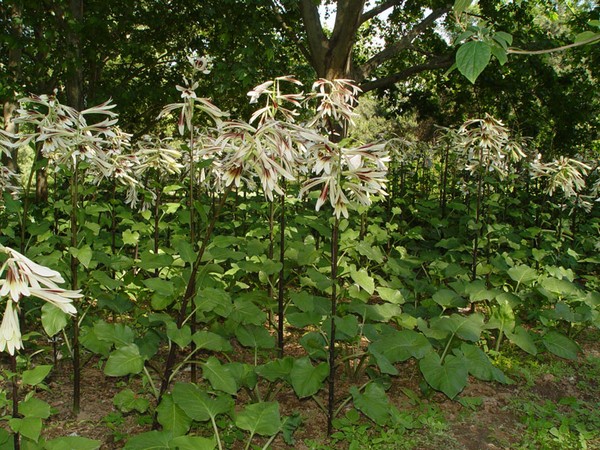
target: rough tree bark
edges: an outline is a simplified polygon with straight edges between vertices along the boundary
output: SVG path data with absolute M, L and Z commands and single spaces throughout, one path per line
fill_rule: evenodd
M 11 86 L 16 87 L 21 71 L 21 63 L 22 49 L 20 43 L 23 32 L 23 27 L 21 18 L 23 6 L 22 1 L 11 2 L 7 5 L 11 26 L 11 35 L 14 39 L 13 43 L 10 47 L 8 52 L 7 79 Z M 9 133 L 17 133 L 17 127 L 13 120 L 13 113 L 17 107 L 17 101 L 12 91 L 7 98 L 3 101 L 3 108 L 4 130 Z M 18 172 L 18 149 L 13 149 L 10 157 L 3 153 L 1 163 L 14 172 Z
M 408 0 L 387 0 L 365 11 L 366 0 L 337 0 L 336 15 L 333 29 L 329 38 L 322 26 L 317 3 L 312 0 L 300 0 L 300 11 L 306 36 L 306 47 L 301 49 L 320 78 L 332 79 L 339 78 L 351 79 L 358 83 L 364 92 L 375 89 L 392 87 L 395 83 L 409 78 L 421 72 L 434 69 L 451 67 L 454 57 L 452 52 L 430 56 L 425 62 L 408 68 L 402 71 L 379 78 L 373 78 L 374 71 L 387 61 L 397 58 L 401 58 L 404 52 L 415 49 L 419 36 L 434 26 L 435 21 L 451 11 L 452 5 L 448 4 L 434 10 L 430 10 L 418 23 L 408 29 L 394 42 L 389 44 L 381 51 L 362 64 L 357 64 L 353 57 L 353 52 L 357 39 L 360 26 L 390 8 L 404 6 Z M 279 12 L 278 16 L 282 22 L 285 16 Z

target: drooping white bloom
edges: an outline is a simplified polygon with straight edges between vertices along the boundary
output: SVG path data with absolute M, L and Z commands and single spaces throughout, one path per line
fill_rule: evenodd
M 592 168 L 585 163 L 576 159 L 562 156 L 557 159 L 547 163 L 543 163 L 538 159 L 531 163 L 530 169 L 533 177 L 546 179 L 548 184 L 545 190 L 551 197 L 556 190 L 560 188 L 566 197 L 574 197 L 584 189 L 585 185 L 585 177 Z
M 21 339 L 21 335 L 18 316 L 18 305 L 9 300 L 7 303 L 5 312 L 0 327 L 0 351 L 8 350 L 9 354 L 14 355 L 15 351 L 23 348 L 23 344 Z
M 5 166 L 0 166 L 0 195 L 4 192 L 9 192 L 14 198 L 21 192 L 21 188 L 19 184 L 19 175 L 11 170 Z
M 365 206 L 370 206 L 372 202 L 371 195 L 387 195 L 385 190 L 387 169 L 386 165 L 389 160 L 385 146 L 381 144 L 372 144 L 350 149 L 340 147 L 333 143 L 328 143 L 313 149 L 312 171 L 317 175 L 305 182 L 300 191 L 301 196 L 316 186 L 321 186 L 321 192 L 318 198 L 315 209 L 319 211 L 322 206 L 328 199 L 336 217 L 348 217 L 348 205 L 352 201 Z
M 499 120 L 486 113 L 485 118 L 468 120 L 452 135 L 459 150 L 462 150 L 463 156 L 467 161 L 466 168 L 471 174 L 479 170 L 488 171 L 495 171 L 502 177 L 508 174 L 511 163 L 516 162 L 526 157 L 522 143 L 511 137 L 509 129 Z
M 80 111 L 59 102 L 54 91 L 54 95 L 32 95 L 19 100 L 20 105 L 14 123 L 31 126 L 22 129 L 31 129 L 31 132 L 21 131 L 14 145 L 22 146 L 34 143 L 41 146 L 41 154 L 53 162 L 57 172 L 63 164 L 68 167 L 75 167 L 80 160 L 88 163 L 94 176 L 109 177 L 112 173 L 113 168 L 105 148 L 110 146 L 110 140 L 116 137 L 113 127 L 117 122 L 117 114 L 112 111 L 116 106 L 109 100 L 96 106 Z M 102 116 L 97 122 L 89 123 L 89 115 L 96 120 L 97 116 Z
M 293 123 L 295 118 L 300 113 L 295 109 L 300 107 L 305 97 L 303 93 L 284 93 L 282 90 L 282 82 L 290 83 L 295 85 L 302 86 L 302 83 L 290 75 L 278 77 L 257 86 L 247 94 L 250 98 L 250 104 L 257 103 L 261 96 L 265 96 L 265 101 L 264 106 L 254 112 L 248 123 L 253 123 L 258 119 L 259 124 L 274 120 L 279 117 L 289 123 Z
M 58 287 L 57 283 L 63 283 L 64 279 L 58 272 L 38 264 L 11 248 L 0 245 L 0 252 L 7 254 L 8 258 L 0 268 L 0 277 L 5 273 L 5 278 L 0 278 L 0 297 L 6 297 L 7 305 L 0 329 L 0 351 L 7 349 L 11 355 L 17 350 L 22 348 L 21 336 L 18 318 L 18 305 L 21 298 L 25 296 L 31 296 L 39 298 L 52 304 L 68 314 L 76 314 L 77 311 L 72 300 L 83 297 L 80 291 L 68 290 Z

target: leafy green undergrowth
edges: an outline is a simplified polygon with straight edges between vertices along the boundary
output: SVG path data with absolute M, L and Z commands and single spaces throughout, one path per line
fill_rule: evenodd
M 446 449 L 459 448 L 453 438 L 448 435 L 449 424 L 440 407 L 434 404 L 420 403 L 413 409 L 402 412 L 395 410 L 393 414 L 393 426 L 379 426 L 363 419 L 357 411 L 353 409 L 349 410 L 343 417 L 334 421 L 335 431 L 332 435 L 330 441 L 326 444 L 311 440 L 304 441 L 308 448 L 319 450 L 346 448 L 354 450 L 363 449 L 388 449 L 392 448 L 400 450 L 421 448 L 424 442 L 439 445 L 443 444 Z
M 392 449 L 405 450 L 466 449 L 478 445 L 509 449 L 600 449 L 600 360 L 597 349 L 598 330 L 588 329 L 580 336 L 584 353 L 575 361 L 568 361 L 549 354 L 533 357 L 514 351 L 495 356 L 494 361 L 515 383 L 504 390 L 475 381 L 454 403 L 437 396 L 433 399 L 427 389 L 416 392 L 406 388 L 399 389 L 403 399 L 390 397 L 392 402 L 402 401 L 405 406 L 400 411 L 392 409 L 392 419 L 389 426 L 379 426 L 352 409 L 334 422 L 336 430 L 329 441 L 305 439 L 303 448 L 319 450 L 350 449 L 370 449 L 377 450 Z

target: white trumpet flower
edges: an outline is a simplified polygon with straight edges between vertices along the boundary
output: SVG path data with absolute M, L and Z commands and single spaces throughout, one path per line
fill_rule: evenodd
M 64 283 L 62 276 L 56 271 L 36 263 L 14 250 L 0 244 L 0 252 L 7 254 L 8 258 L 0 268 L 0 277 L 5 274 L 5 278 L 0 278 L 0 297 L 7 297 L 7 305 L 0 329 L 0 351 L 7 350 L 12 356 L 16 350 L 23 348 L 22 344 L 18 318 L 18 305 L 21 298 L 31 296 L 39 298 L 52 304 L 66 313 L 72 315 L 78 313 L 72 300 L 83 297 L 80 291 L 68 290 L 58 287 L 57 283 Z

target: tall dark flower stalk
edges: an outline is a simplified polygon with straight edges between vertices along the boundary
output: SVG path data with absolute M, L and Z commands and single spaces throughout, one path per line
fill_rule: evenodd
M 283 84 L 301 86 L 300 82 L 291 76 L 282 76 L 261 84 L 248 93 L 251 103 L 258 103 L 259 98 L 264 99 L 264 103 L 253 114 L 250 119 L 250 124 L 257 123 L 251 141 L 264 152 L 248 153 L 252 156 L 248 160 L 254 169 L 255 174 L 261 181 L 266 198 L 270 201 L 269 217 L 270 235 L 269 258 L 273 260 L 275 243 L 274 228 L 276 207 L 273 192 L 279 194 L 279 261 L 281 265 L 277 282 L 277 339 L 279 356 L 283 358 L 285 343 L 284 335 L 285 329 L 285 255 L 286 197 L 287 181 L 295 180 L 301 157 L 297 150 L 303 147 L 310 134 L 294 124 L 295 117 L 299 115 L 298 109 L 306 97 L 301 93 L 285 93 L 282 88 Z M 269 287 L 269 296 L 273 295 L 273 281 Z
M 25 126 L 32 131 L 19 134 L 19 145 L 27 145 L 32 142 L 41 144 L 40 154 L 59 170 L 68 169 L 71 201 L 70 222 L 70 264 L 71 288 L 76 292 L 78 288 L 78 278 L 79 262 L 77 258 L 78 243 L 78 221 L 79 187 L 87 173 L 96 183 L 105 178 L 111 178 L 114 168 L 105 149 L 109 145 L 109 139 L 116 135 L 111 129 L 117 123 L 116 115 L 112 110 L 115 106 L 109 101 L 93 107 L 80 111 L 68 106 L 61 104 L 55 95 L 33 95 L 19 100 L 20 106 L 15 121 Z M 73 382 L 73 412 L 78 415 L 80 408 L 80 396 L 79 323 L 76 316 L 73 322 L 72 351 L 74 377 Z M 89 117 L 102 119 L 96 122 L 88 123 Z
M 352 124 L 353 111 L 359 89 L 347 80 L 322 80 L 317 81 L 313 86 L 318 105 L 316 116 L 308 125 L 320 127 L 327 137 L 313 143 L 309 150 L 309 169 L 315 176 L 304 183 L 300 191 L 300 196 L 315 187 L 320 186 L 321 192 L 316 204 L 317 212 L 328 200 L 333 210 L 334 220 L 332 225 L 331 246 L 331 305 L 328 350 L 329 369 L 328 382 L 327 428 L 330 435 L 334 429 L 332 423 L 335 415 L 336 335 L 335 322 L 338 302 L 339 228 L 341 216 L 349 217 L 348 207 L 355 203 L 369 206 L 372 202 L 371 195 L 387 195 L 385 190 L 388 156 L 384 144 L 369 144 L 354 148 L 345 148 L 342 144 L 346 128 Z
M 0 244 L 0 253 L 7 257 L 0 267 L 0 299 L 6 298 L 6 307 L 0 326 L 0 351 L 9 353 L 11 360 L 11 368 L 12 374 L 10 378 L 12 392 L 11 396 L 12 410 L 12 418 L 19 418 L 19 389 L 17 359 L 17 351 L 24 349 L 18 315 L 22 298 L 31 296 L 39 298 L 51 304 L 67 314 L 74 315 L 76 310 L 72 303 L 74 299 L 82 297 L 79 291 L 73 291 L 60 288 L 58 284 L 64 283 L 62 276 L 57 272 L 47 267 L 39 265 L 18 252 Z M 16 431 L 13 442 L 15 450 L 20 448 L 20 436 Z
M 531 163 L 530 169 L 532 176 L 545 182 L 544 195 L 551 197 L 558 191 L 562 192 L 563 196 L 559 207 L 557 231 L 558 240 L 562 242 L 564 213 L 567 209 L 567 204 L 571 202 L 572 208 L 568 213 L 573 214 L 573 222 L 578 207 L 590 211 L 592 206 L 590 202 L 582 197 L 582 193 L 586 186 L 586 182 L 585 178 L 592 169 L 592 167 L 579 159 L 571 158 L 562 156 L 552 161 L 544 163 L 541 159 L 541 155 L 540 155 Z M 576 224 L 572 222 L 573 228 Z M 559 255 L 562 250 L 559 248 Z
M 190 244 L 195 251 L 197 236 L 195 210 L 195 194 L 200 181 L 204 181 L 202 175 L 198 181 L 197 174 L 197 165 L 199 158 L 212 156 L 212 152 L 218 153 L 220 149 L 215 146 L 205 149 L 197 149 L 196 144 L 209 136 L 199 135 L 195 122 L 196 111 L 204 112 L 218 129 L 221 125 L 221 118 L 227 115 L 211 103 L 209 99 L 198 97 L 195 91 L 199 85 L 196 76 L 201 73 L 206 74 L 210 72 L 210 59 L 204 57 L 200 58 L 193 56 L 189 58 L 192 69 L 192 76 L 189 80 L 185 77 L 183 86 L 177 86 L 177 90 L 181 92 L 181 102 L 167 105 L 163 110 L 159 117 L 175 112 L 179 113 L 178 128 L 179 136 L 186 136 L 187 142 L 187 200 L 190 218 Z M 191 265 L 191 271 L 175 322 L 178 329 L 182 327 L 187 316 L 189 303 L 196 293 L 196 276 L 201 265 L 201 261 L 215 227 L 221 211 L 231 189 L 231 184 L 223 193 L 219 204 L 213 214 L 211 220 L 207 225 L 196 259 Z M 176 347 L 170 343 L 169 351 L 165 365 L 157 401 L 160 402 L 170 383 L 174 372 L 175 365 Z M 196 379 L 196 369 L 193 364 L 191 376 L 193 383 Z M 195 332 L 195 318 L 192 318 L 191 332 Z M 192 344 L 192 352 L 196 351 Z M 157 426 L 156 416 L 154 426 Z
M 79 318 L 76 313 L 73 323 L 72 347 L 73 369 L 73 414 L 78 415 L 80 411 L 81 387 L 81 372 L 80 355 L 79 332 Z M 70 182 L 71 192 L 70 231 L 70 242 L 72 249 L 77 249 L 78 245 L 78 222 L 77 218 L 78 208 L 78 191 L 79 181 L 77 160 L 75 160 L 72 167 L 72 173 Z M 78 290 L 78 272 L 79 262 L 76 256 L 71 251 L 70 260 L 71 282 L 71 289 Z
M 506 178 L 512 168 L 512 163 L 520 160 L 526 156 L 520 143 L 511 137 L 509 131 L 502 122 L 486 114 L 484 118 L 468 120 L 456 132 L 449 130 L 447 134 L 450 140 L 454 141 L 456 147 L 466 162 L 466 169 L 470 174 L 475 176 L 476 204 L 471 266 L 471 279 L 476 279 L 479 258 L 479 241 L 481 237 L 481 229 L 485 226 L 486 218 L 482 209 L 485 195 L 488 186 L 485 182 L 485 178 L 488 173 L 495 173 L 502 181 Z

